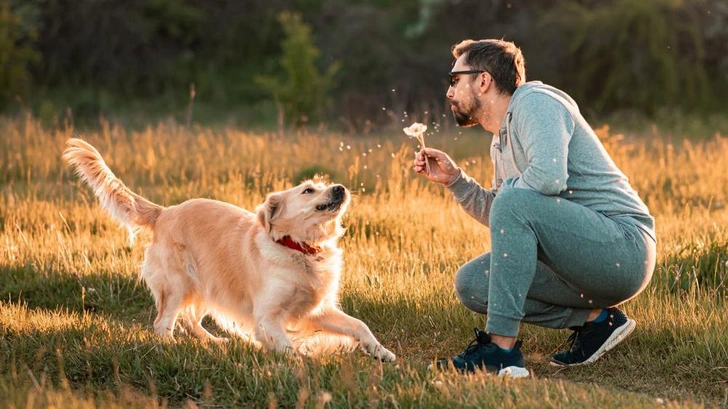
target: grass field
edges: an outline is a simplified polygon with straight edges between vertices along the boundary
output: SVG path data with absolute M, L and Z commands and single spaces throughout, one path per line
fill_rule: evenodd
M 649 289 L 623 307 L 639 324 L 632 337 L 592 366 L 562 370 L 548 366 L 548 357 L 565 346 L 569 333 L 524 325 L 521 332 L 527 364 L 535 376 L 522 380 L 506 380 L 480 374 L 468 376 L 426 369 L 435 357 L 459 354 L 472 338 L 472 328 L 484 326 L 484 319 L 460 306 L 453 292 L 452 278 L 460 264 L 490 249 L 488 231 L 465 215 L 442 187 L 430 184 L 410 170 L 415 143 L 399 133 L 361 137 L 327 133 L 254 134 L 233 129 L 187 128 L 164 122 L 136 132 L 101 123 L 97 131 L 78 134 L 99 148 L 112 170 L 134 190 L 160 204 L 171 205 L 193 197 L 211 197 L 252 209 L 269 191 L 289 187 L 313 172 L 322 172 L 356 192 L 345 221 L 348 231 L 341 243 L 345 251 L 345 270 L 341 295 L 344 310 L 368 323 L 375 335 L 399 357 L 396 363 L 382 364 L 358 353 L 324 358 L 299 358 L 260 353 L 239 340 L 224 346 L 210 346 L 181 334 L 173 344 L 160 341 L 150 328 L 156 314 L 150 293 L 137 279 L 147 236 L 141 235 L 131 247 L 126 234 L 100 208 L 91 191 L 70 175 L 60 157 L 65 141 L 77 132 L 67 128 L 44 128 L 32 118 L 0 118 L 0 406 L 14 408 L 283 407 L 311 408 L 430 407 L 577 408 L 728 407 L 728 159 L 728 136 L 692 143 L 660 136 L 611 135 L 605 127 L 599 131 L 618 164 L 629 177 L 657 218 L 658 266 Z M 489 185 L 491 167 L 482 133 L 428 134 L 427 145 L 447 150 L 469 174 Z

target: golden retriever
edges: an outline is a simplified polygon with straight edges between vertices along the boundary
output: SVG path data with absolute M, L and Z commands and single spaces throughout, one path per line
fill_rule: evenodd
M 153 241 L 146 249 L 141 275 L 154 296 L 157 313 L 153 328 L 158 335 L 171 339 L 178 320 L 187 331 L 200 338 L 217 342 L 227 341 L 211 334 L 200 323 L 208 314 L 225 330 L 252 336 L 252 341 L 266 350 L 306 353 L 303 344 L 294 342 L 309 333 L 335 334 L 357 342 L 361 348 L 374 357 L 384 361 L 393 361 L 396 356 L 379 343 L 365 323 L 344 313 L 338 305 L 338 291 L 343 251 L 336 246 L 344 231 L 340 221 L 350 201 L 350 194 L 344 186 L 309 180 L 285 191 L 270 193 L 254 213 L 228 203 L 202 198 L 188 200 L 178 205 L 163 207 L 135 194 L 114 175 L 95 148 L 81 139 L 72 138 L 62 156 L 94 191 L 102 206 L 117 220 L 130 229 L 147 228 L 153 232 Z

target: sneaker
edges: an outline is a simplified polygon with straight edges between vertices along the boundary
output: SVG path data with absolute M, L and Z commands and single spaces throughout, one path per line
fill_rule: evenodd
M 628 317 L 616 307 L 608 308 L 608 317 L 603 321 L 598 323 L 588 322 L 580 327 L 570 327 L 574 331 L 567 341 L 571 343 L 570 350 L 554 354 L 551 359 L 551 365 L 564 367 L 589 364 L 594 362 L 625 339 L 635 328 L 636 322 Z
M 502 376 L 508 376 L 514 378 L 529 377 L 529 372 L 525 367 L 522 353 L 520 349 L 521 341 L 517 341 L 513 349 L 507 352 L 491 342 L 490 336 L 486 333 L 474 328 L 475 338 L 466 349 L 464 352 L 451 359 L 438 360 L 436 364 L 438 369 L 445 369 L 451 366 L 460 371 L 465 372 L 473 372 L 477 369 Z

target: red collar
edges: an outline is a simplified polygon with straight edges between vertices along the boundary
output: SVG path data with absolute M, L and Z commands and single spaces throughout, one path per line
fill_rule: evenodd
M 295 250 L 299 251 L 305 254 L 312 255 L 319 253 L 322 249 L 317 246 L 311 246 L 305 243 L 300 243 L 295 241 L 289 236 L 285 236 L 280 239 L 276 240 L 276 242 L 289 248 Z

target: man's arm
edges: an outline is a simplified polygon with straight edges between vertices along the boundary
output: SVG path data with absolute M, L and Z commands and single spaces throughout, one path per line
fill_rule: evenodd
M 568 175 L 568 148 L 575 126 L 574 121 L 567 107 L 557 99 L 547 94 L 539 92 L 526 96 L 519 106 L 518 111 L 514 113 L 511 133 L 518 134 L 518 142 L 522 147 L 528 162 L 520 177 L 508 183 L 509 187 L 529 188 L 545 195 L 556 195 L 566 190 Z
M 496 194 L 491 190 L 486 190 L 477 182 L 473 178 L 469 176 L 461 169 L 460 174 L 454 181 L 446 186 L 452 193 L 456 201 L 460 204 L 464 211 L 479 222 L 489 227 L 489 217 L 491 206 Z
M 424 175 L 431 181 L 442 184 L 452 192 L 456 200 L 468 214 L 484 225 L 489 226 L 489 215 L 492 202 L 495 196 L 494 192 L 485 189 L 456 165 L 454 161 L 445 153 L 437 149 L 427 148 L 416 153 L 414 163 L 414 171 Z M 425 165 L 429 161 L 429 168 Z

